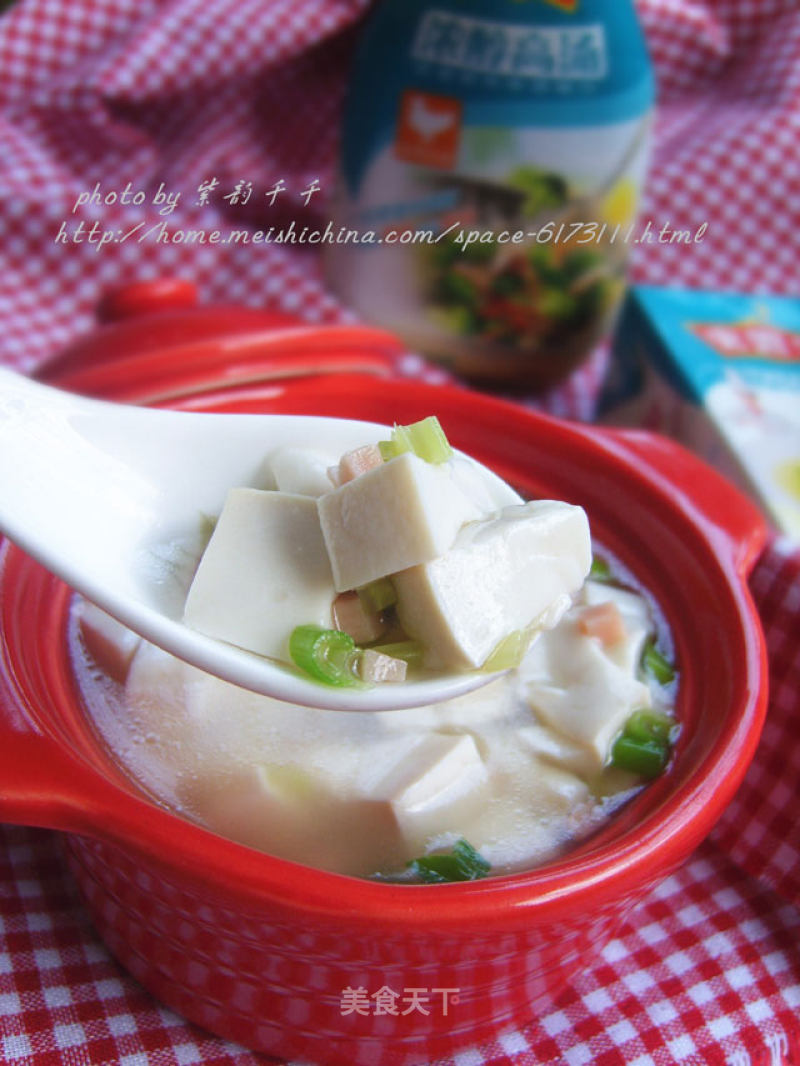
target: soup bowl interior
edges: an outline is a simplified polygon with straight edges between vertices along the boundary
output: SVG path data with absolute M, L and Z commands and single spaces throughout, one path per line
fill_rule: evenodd
M 437 414 L 453 444 L 489 466 L 526 496 L 557 498 L 586 507 L 595 542 L 612 553 L 656 600 L 671 632 L 680 673 L 677 713 L 682 729 L 671 766 L 603 827 L 564 857 L 533 871 L 458 885 L 394 886 L 317 871 L 235 845 L 169 812 L 125 776 L 91 727 L 73 675 L 66 640 L 71 591 L 6 542 L 0 561 L 0 703 L 3 707 L 0 812 L 6 820 L 64 829 L 68 858 L 98 930 L 122 963 L 154 994 L 194 1022 L 260 1051 L 326 1063 L 425 1063 L 537 1014 L 653 884 L 683 862 L 710 829 L 732 796 L 755 750 L 766 701 L 764 643 L 745 579 L 765 536 L 763 522 L 748 502 L 688 453 L 658 438 L 566 424 L 459 388 L 346 373 L 289 382 L 233 383 L 162 401 L 167 406 L 196 410 L 319 414 L 394 424 Z M 405 1009 L 415 988 L 429 1010 Z M 376 1008 L 378 992 L 398 1010 Z

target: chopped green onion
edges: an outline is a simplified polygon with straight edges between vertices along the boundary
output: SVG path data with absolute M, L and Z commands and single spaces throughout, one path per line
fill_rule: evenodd
M 667 764 L 678 727 L 672 718 L 665 714 L 646 708 L 640 708 L 632 714 L 626 722 L 623 731 L 612 746 L 611 764 L 618 768 L 628 770 L 648 778 L 656 777 Z
M 493 672 L 516 668 L 521 662 L 531 643 L 534 630 L 530 627 L 511 632 L 497 644 L 481 668 L 485 672 Z
M 417 641 L 408 640 L 372 646 L 372 650 L 392 658 L 402 659 L 410 666 L 422 666 L 424 647 Z
M 672 742 L 677 726 L 673 718 L 665 714 L 645 708 L 641 708 L 633 713 L 625 724 L 623 733 L 630 738 L 639 741 L 646 741 L 653 740 L 668 743 Z
M 675 670 L 673 666 L 657 648 L 653 640 L 649 640 L 646 644 L 642 654 L 641 665 L 646 674 L 652 677 L 662 685 L 668 684 L 675 679 Z
M 589 579 L 600 582 L 611 582 L 613 578 L 609 565 L 602 557 L 593 554 L 589 575 Z
M 406 426 L 395 425 L 391 441 L 381 441 L 378 445 L 383 460 L 387 461 L 406 452 L 411 452 L 424 461 L 435 464 L 446 462 L 452 457 L 452 449 L 437 417 L 431 416 Z
M 461 838 L 453 845 L 452 853 L 446 853 L 427 855 L 413 860 L 407 864 L 407 868 L 412 874 L 425 883 L 438 883 L 468 881 L 484 878 L 490 870 L 490 864 L 465 839 Z
M 358 589 L 357 593 L 365 609 L 369 612 L 379 613 L 397 602 L 397 596 L 394 586 L 388 577 L 382 577 Z
M 289 651 L 292 659 L 298 667 L 320 682 L 334 686 L 358 686 L 360 682 L 355 671 L 357 666 L 358 650 L 352 637 L 346 633 L 310 624 L 296 627 L 292 632 L 289 641 Z
M 649 740 L 640 740 L 623 733 L 613 744 L 611 761 L 613 766 L 636 773 L 644 777 L 651 778 L 658 776 L 664 768 L 669 758 L 670 748 L 668 742 L 653 739 Z

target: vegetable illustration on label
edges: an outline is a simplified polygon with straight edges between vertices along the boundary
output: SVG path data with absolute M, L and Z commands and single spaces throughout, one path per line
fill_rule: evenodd
M 384 0 L 367 26 L 355 64 L 344 122 L 339 188 L 333 210 L 338 224 L 379 234 L 375 244 L 341 243 L 329 248 L 329 279 L 336 291 L 363 314 L 398 332 L 417 348 L 477 380 L 545 385 L 567 374 L 608 331 L 623 291 L 627 246 L 644 171 L 653 87 L 650 67 L 632 4 L 615 0 L 582 0 L 577 3 L 447 0 L 432 4 L 414 0 Z

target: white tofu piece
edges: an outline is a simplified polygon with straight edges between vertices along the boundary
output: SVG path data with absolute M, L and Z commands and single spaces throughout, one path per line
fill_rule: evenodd
M 536 622 L 541 625 L 554 625 L 565 605 L 564 596 L 578 591 L 591 565 L 590 535 L 586 514 L 581 508 L 556 501 L 534 501 L 505 508 L 494 517 L 466 525 L 458 534 L 451 550 L 441 557 L 393 575 L 399 619 L 408 635 L 424 644 L 426 665 L 436 668 L 480 668 L 503 638 Z
M 621 668 L 600 642 L 579 632 L 574 616 L 568 615 L 556 629 L 542 635 L 527 657 L 523 665 L 528 700 L 542 721 L 558 733 L 581 746 L 590 757 L 595 769 L 599 770 L 607 763 L 613 742 L 634 710 L 652 705 L 649 687 L 635 677 L 633 671 Z
M 588 785 L 577 775 L 547 763 L 518 744 L 519 759 L 503 759 L 501 774 L 514 774 L 516 789 L 494 789 L 477 814 L 463 832 L 460 827 L 432 838 L 428 850 L 451 847 L 459 835 L 464 835 L 476 849 L 492 866 L 516 869 L 528 869 L 557 855 L 569 841 L 571 833 L 590 814 L 592 799 Z
M 424 848 L 428 838 L 455 825 L 463 825 L 479 811 L 485 799 L 489 776 L 472 734 L 455 734 L 429 733 L 391 769 L 385 777 L 374 786 L 371 798 L 387 803 L 410 854 Z
M 101 609 L 88 601 L 81 601 L 78 610 L 78 614 L 81 637 L 86 650 L 100 669 L 114 679 L 121 683 L 126 680 L 131 663 L 141 641 L 140 637 Z
M 277 489 L 282 492 L 317 497 L 332 490 L 334 485 L 328 472 L 332 460 L 330 456 L 314 450 L 294 447 L 285 447 L 277 449 L 268 459 Z
M 296 625 L 315 624 L 331 628 L 331 608 L 335 593 L 328 559 L 320 528 L 315 499 L 307 496 L 236 487 L 229 492 L 224 507 L 189 590 L 184 611 L 185 624 L 208 635 L 271 658 L 289 661 L 288 638 Z
M 334 789 L 330 781 L 296 765 L 255 764 L 236 768 L 231 772 L 191 783 L 185 799 L 186 806 L 213 831 L 251 847 L 325 869 L 346 871 L 359 870 L 364 876 L 374 872 L 374 857 L 380 840 L 392 856 L 402 852 L 402 841 L 388 805 Z
M 483 517 L 488 517 L 504 507 L 523 502 L 519 494 L 504 481 L 465 456 L 455 453 L 448 464 L 454 482 L 480 509 Z
M 345 591 L 360 587 L 376 579 L 436 558 L 448 551 L 462 525 L 482 516 L 482 509 L 463 492 L 454 479 L 449 464 L 429 464 L 411 453 L 405 453 L 318 498 L 319 516 L 337 591 Z
M 201 782 L 191 780 L 185 799 L 187 806 L 213 830 L 233 840 L 264 850 L 279 848 L 285 853 L 293 838 L 308 832 L 308 823 L 313 816 L 315 789 L 307 775 L 296 767 L 253 764 L 224 775 L 212 776 Z
M 101 727 L 105 740 L 118 755 L 131 774 L 145 789 L 176 806 L 180 806 L 179 790 L 182 781 L 197 774 L 205 764 L 206 756 L 202 740 L 198 738 L 187 698 L 208 675 L 177 659 L 154 645 L 141 641 L 130 665 L 125 684 L 125 715 L 104 716 Z
M 553 768 L 583 777 L 593 774 L 596 769 L 596 760 L 584 747 L 537 721 L 532 721 L 530 725 L 524 726 L 517 730 L 516 735 L 518 743 L 543 763 L 548 764 L 548 770 Z

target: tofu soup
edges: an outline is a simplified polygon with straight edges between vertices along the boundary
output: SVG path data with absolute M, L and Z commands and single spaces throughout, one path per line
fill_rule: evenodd
M 592 550 L 584 511 L 558 501 L 523 501 L 505 485 L 482 479 L 463 457 L 453 455 L 434 419 L 397 429 L 391 440 L 338 458 L 292 448 L 269 457 L 269 487 L 233 486 L 186 594 L 186 622 L 213 636 L 290 663 L 328 684 L 385 684 L 434 669 L 504 671 L 480 690 L 436 706 L 381 712 L 315 710 L 248 693 L 198 670 L 145 643 L 84 601 L 75 601 L 70 633 L 73 662 L 87 709 L 99 733 L 127 774 L 160 803 L 219 834 L 282 858 L 345 874 L 408 883 L 466 880 L 527 869 L 559 855 L 588 834 L 667 765 L 678 728 L 673 715 L 676 679 L 668 633 L 653 601 L 611 557 Z

